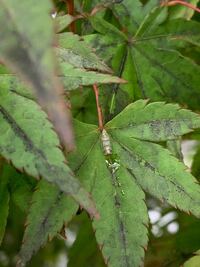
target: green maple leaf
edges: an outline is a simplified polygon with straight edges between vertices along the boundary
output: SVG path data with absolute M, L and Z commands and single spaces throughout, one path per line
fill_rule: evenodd
M 58 75 L 64 85 L 65 91 L 69 91 L 85 86 L 92 85 L 96 83 L 100 84 L 113 83 L 124 83 L 125 81 L 117 77 L 112 75 L 112 70 L 105 65 L 100 58 L 96 56 L 91 47 L 90 47 L 77 35 L 70 33 L 59 34 L 59 47 L 55 48 L 58 58 L 60 66 L 60 72 Z M 5 83 L 10 90 L 24 97 L 34 100 L 35 98 L 29 88 L 25 85 L 13 74 L 9 73 L 9 70 L 4 67 L 6 66 L 0 65 L 0 86 L 3 90 L 3 84 Z
M 192 109 L 199 109 L 200 94 L 198 77 L 200 74 L 200 68 L 190 59 L 181 54 L 180 48 L 190 44 L 199 46 L 199 41 L 200 35 L 198 22 L 181 19 L 166 21 L 166 8 L 162 7 L 158 7 L 158 1 L 149 1 L 145 6 L 139 1 L 125 0 L 110 6 L 116 20 L 118 20 L 118 24 L 114 25 L 107 21 L 99 14 L 90 17 L 89 20 L 94 28 L 98 33 L 83 37 L 86 41 L 96 48 L 96 52 L 110 64 L 118 76 L 123 78 L 129 82 L 126 84 L 117 86 L 113 90 L 117 100 L 120 102 L 120 96 L 118 96 L 119 88 L 126 92 L 129 97 L 130 101 L 142 98 L 149 98 L 155 101 L 163 100 L 172 102 L 177 102 L 188 105 Z
M 24 266 L 31 258 L 33 254 L 37 252 L 39 248 L 54 237 L 61 229 L 63 225 L 67 224 L 76 213 L 79 206 L 70 198 L 65 195 L 53 185 L 47 183 L 46 181 L 42 180 L 37 184 L 37 189 L 33 195 L 31 202 L 32 202 L 26 223 L 26 227 L 23 239 L 23 243 L 19 254 L 20 258 L 20 266 Z
M 110 267 L 127 267 L 132 266 L 137 267 L 141 265 L 144 257 L 144 249 L 147 245 L 148 240 L 147 235 L 148 216 L 145 201 L 144 191 L 148 192 L 152 195 L 178 208 L 194 215 L 200 218 L 200 188 L 193 176 L 186 171 L 186 167 L 179 161 L 166 149 L 154 142 L 174 140 L 200 126 L 200 119 L 198 115 L 186 110 L 180 109 L 178 105 L 168 104 L 161 102 L 157 102 L 149 104 L 144 100 L 140 100 L 129 106 L 116 117 L 104 126 L 110 138 L 112 149 L 112 154 L 104 156 L 100 132 L 96 126 L 77 122 L 75 124 L 77 144 L 77 152 L 70 155 L 70 163 L 75 173 L 84 184 L 93 197 L 100 215 L 100 220 L 93 219 L 93 227 L 95 231 L 97 241 L 100 247 L 106 263 Z
M 100 84 L 111 83 L 123 83 L 124 81 L 117 77 L 111 76 L 112 70 L 106 66 L 104 62 L 99 58 L 96 55 L 93 50 L 81 37 L 72 33 L 64 33 L 59 35 L 59 46 L 56 50 L 59 59 L 61 70 L 61 74 L 59 75 L 62 79 L 66 90 L 71 90 L 76 89 L 81 86 L 92 85 L 96 83 Z
M 14 165 L 18 169 L 36 178 L 42 177 L 48 181 L 48 182 L 56 184 L 60 189 L 62 191 L 73 196 L 75 200 L 85 207 L 91 214 L 95 213 L 95 207 L 87 192 L 82 187 L 78 180 L 75 178 L 73 173 L 66 163 L 65 157 L 60 148 L 60 145 L 58 137 L 52 128 L 52 124 L 48 120 L 46 115 L 34 101 L 23 97 L 11 91 L 6 81 L 1 84 L 3 89 L 0 92 L 0 122 L 1 126 L 0 131 L 0 154 Z

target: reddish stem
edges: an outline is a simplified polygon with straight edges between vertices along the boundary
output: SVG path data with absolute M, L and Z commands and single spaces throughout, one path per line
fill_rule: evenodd
M 93 88 L 95 94 L 96 102 L 98 116 L 99 128 L 101 131 L 102 131 L 104 127 L 103 122 L 103 118 L 102 111 L 99 101 L 99 90 L 97 85 L 95 84 L 94 83 Z
M 68 14 L 74 16 L 74 0 L 66 0 L 66 3 Z M 76 29 L 75 26 L 75 22 L 72 22 L 69 26 L 70 31 L 74 33 L 75 33 Z
M 173 0 L 175 1 L 170 1 L 166 3 L 161 4 L 164 6 L 169 6 L 182 5 L 194 10 L 195 11 L 199 13 L 200 13 L 200 9 L 189 3 L 181 0 Z

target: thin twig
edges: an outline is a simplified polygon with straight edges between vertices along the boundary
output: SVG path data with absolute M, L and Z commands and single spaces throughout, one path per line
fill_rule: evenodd
M 99 128 L 101 131 L 102 131 L 104 127 L 103 122 L 103 118 L 102 111 L 99 101 L 99 90 L 97 85 L 95 84 L 94 83 L 93 88 L 95 94 L 96 102 L 98 116 Z
M 162 6 L 169 6 L 182 5 L 191 9 L 192 9 L 197 12 L 200 13 L 200 9 L 193 5 L 187 2 L 180 0 L 173 0 L 175 1 L 171 1 L 164 3 L 162 3 Z
M 74 0 L 66 0 L 66 4 L 67 10 L 69 15 L 74 16 Z M 74 33 L 76 32 L 75 22 L 73 21 L 69 26 L 70 31 Z

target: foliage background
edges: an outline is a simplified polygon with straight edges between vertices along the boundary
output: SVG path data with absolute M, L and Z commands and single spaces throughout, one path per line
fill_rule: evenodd
M 162 203 L 149 195 L 147 195 L 147 202 L 148 210 L 151 221 L 148 250 L 146 254 L 145 263 L 144 267 L 159 266 L 167 266 L 172 267 L 179 266 L 191 257 L 200 247 L 200 224 L 199 219 L 179 211 L 171 207 L 165 203 Z M 59 267 L 63 266 L 76 267 L 104 267 L 105 265 L 97 244 L 94 235 L 89 217 L 85 212 L 79 209 L 77 214 L 67 226 L 50 242 L 35 255 L 27 266 L 41 266 L 48 267 L 55 266 Z M 6 233 L 0 251 L 0 267 L 11 267 L 16 265 L 17 257 L 22 240 L 24 231 L 24 226 L 32 195 L 34 193 L 37 183 L 32 177 L 21 173 L 1 159 L 0 164 L 1 176 L 0 187 L 3 193 L 0 194 L 0 200 L 7 201 L 9 197 L 6 194 L 4 189 L 6 180 L 8 180 L 6 185 L 10 194 L 9 214 L 7 224 Z M 138 92 L 134 96 L 126 93 L 131 91 L 127 84 L 120 85 L 116 84 L 112 85 L 100 85 L 100 101 L 102 105 L 106 121 L 110 120 L 113 116 L 123 109 L 126 105 L 135 100 L 141 98 Z M 94 94 L 90 87 L 84 87 L 84 88 L 70 92 L 70 98 L 73 116 L 83 122 L 95 124 L 98 125 L 98 118 L 96 110 L 96 103 Z M 198 130 L 193 133 L 183 136 L 182 149 L 186 148 L 193 152 L 191 157 L 188 152 L 183 153 L 184 159 L 191 169 L 194 176 L 199 180 L 200 174 L 199 164 L 200 160 L 200 137 Z M 76 20 L 76 32 L 81 35 L 86 35 L 85 40 L 94 46 L 98 54 L 98 48 L 95 43 L 91 38 L 90 34 L 95 34 L 99 31 L 103 31 L 98 21 L 85 19 Z M 200 102 L 193 91 L 189 95 L 183 91 L 180 95 L 176 95 L 174 100 L 191 109 L 197 112 L 200 110 Z M 197 12 L 193 15 L 188 9 L 176 6 L 168 9 L 168 19 L 172 20 L 178 17 L 191 18 L 196 22 L 200 22 L 200 16 Z M 181 45 L 177 48 L 182 54 L 199 64 L 200 62 L 200 54 L 199 47 L 189 42 L 186 47 Z M 76 9 L 80 11 L 83 6 L 85 12 L 89 12 L 100 1 L 80 1 L 76 0 L 75 5 Z M 67 14 L 66 3 L 62 1 L 55 1 L 55 10 L 57 17 Z M 106 21 L 118 26 L 109 9 L 101 15 Z M 113 96 L 113 92 L 117 91 L 119 85 L 122 88 L 116 96 L 114 109 L 110 113 L 110 100 Z M 118 58 L 116 57 L 111 68 L 113 68 L 117 77 L 123 74 L 118 72 Z M 106 62 L 106 55 L 103 49 L 99 54 Z M 1 74 L 9 72 L 3 65 L 0 70 Z M 128 70 L 126 70 L 123 76 L 124 79 L 129 76 Z M 102 76 L 99 79 L 105 78 L 105 83 L 112 77 L 106 77 Z M 175 153 L 179 158 L 181 157 L 179 148 Z M 189 1 L 195 4 L 200 7 L 199 1 Z M 75 88 L 79 86 L 72 81 L 71 86 Z M 192 89 L 199 91 L 199 87 L 195 89 L 198 84 L 197 82 Z M 174 96 L 164 99 L 171 102 Z M 199 80 L 196 73 L 193 73 L 194 79 Z M 90 75 L 91 81 L 86 86 L 94 83 Z M 191 163 L 188 163 L 187 158 L 189 154 Z M 70 28 L 66 28 L 62 31 L 68 32 Z M 60 23 L 65 23 L 66 17 Z M 118 51 L 119 55 L 124 53 L 122 51 Z M 165 17 L 166 13 L 161 16 Z M 99 69 L 104 67 L 98 66 Z M 141 1 L 145 3 L 149 1 Z

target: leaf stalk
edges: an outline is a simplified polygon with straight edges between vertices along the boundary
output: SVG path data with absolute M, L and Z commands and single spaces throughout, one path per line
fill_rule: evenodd
M 200 9 L 190 3 L 180 0 L 175 0 L 173 1 L 169 1 L 162 3 L 162 6 L 169 6 L 182 5 L 191 9 L 192 9 L 197 12 L 200 13 Z
M 74 16 L 74 0 L 66 0 L 66 4 L 67 10 L 69 15 Z M 74 33 L 76 32 L 75 22 L 73 21 L 69 26 L 70 31 Z
M 99 128 L 101 131 L 104 129 L 103 120 L 102 110 L 101 106 L 99 102 L 99 90 L 97 84 L 94 84 L 93 86 L 94 94 L 95 92 L 96 103 L 98 116 Z

